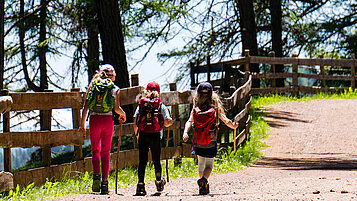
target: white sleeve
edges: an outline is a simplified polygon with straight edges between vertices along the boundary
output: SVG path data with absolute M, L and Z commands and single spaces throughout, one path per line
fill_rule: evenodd
M 161 112 L 163 115 L 164 119 L 171 120 L 172 120 L 171 115 L 170 117 L 170 113 L 167 107 L 163 104 L 162 104 L 161 108 Z

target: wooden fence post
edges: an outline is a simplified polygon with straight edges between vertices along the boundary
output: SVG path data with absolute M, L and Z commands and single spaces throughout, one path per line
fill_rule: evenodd
M 78 129 L 80 126 L 80 122 L 81 118 L 80 113 L 80 109 L 73 109 L 72 107 L 72 119 L 73 129 Z M 74 146 L 74 158 L 77 162 L 78 161 L 83 159 L 83 155 L 82 146 Z M 71 92 L 80 92 L 80 89 L 78 88 L 75 88 L 71 89 Z
M 211 73 L 210 75 L 211 69 L 210 56 L 207 56 L 207 60 L 206 58 L 207 64 L 207 81 L 210 82 L 211 80 Z
M 351 83 L 351 88 L 354 89 L 355 89 L 356 85 L 356 75 L 355 66 L 351 66 L 351 74 L 352 78 Z M 351 59 L 355 60 L 355 55 L 353 52 L 351 55 Z
M 271 64 L 271 72 L 273 75 L 274 76 L 276 72 L 275 64 Z M 275 88 L 276 86 L 276 79 L 274 78 L 271 79 L 271 84 L 272 88 Z M 270 53 L 269 51 L 269 56 L 271 57 L 275 57 L 275 53 L 276 52 L 272 51 Z
M 250 64 L 250 62 L 249 62 L 245 64 L 245 72 L 249 73 L 250 72 L 249 68 Z M 249 50 L 245 50 L 245 57 L 250 57 L 250 51 Z
M 131 74 L 131 83 L 132 87 L 137 86 L 139 86 L 139 74 Z M 134 149 L 138 148 L 138 144 L 137 139 L 135 133 L 133 135 L 133 143 Z M 136 109 L 138 105 L 139 104 L 133 104 L 133 111 L 134 113 Z
M 298 82 L 298 64 L 293 64 L 292 69 L 292 74 L 293 72 L 292 79 L 293 91 L 292 95 L 294 96 L 298 96 L 299 95 Z M 297 59 L 298 54 L 297 56 L 297 54 L 293 54 L 292 57 L 296 59 Z
M 182 128 L 178 127 L 178 128 L 176 127 L 172 129 L 173 133 L 174 147 L 180 146 L 181 144 L 181 140 L 180 129 Z M 179 108 L 177 104 L 173 105 L 171 105 L 171 109 L 172 117 L 175 123 L 180 121 L 179 114 Z M 174 165 L 178 165 L 182 164 L 182 158 L 180 157 L 178 157 L 174 159 Z M 170 91 L 176 91 L 177 89 L 177 87 L 176 83 L 170 83 Z
M 11 148 L 4 148 L 4 171 L 6 172 L 10 172 L 12 171 L 11 156 Z M 10 132 L 10 112 L 7 112 L 3 114 L 3 132 Z M 9 91 L 7 90 L 1 90 L 0 93 L 0 95 L 9 95 Z
M 191 84 L 191 89 L 195 89 L 194 88 L 196 84 L 195 81 L 195 77 L 194 74 L 195 76 L 195 71 L 194 70 L 195 66 L 193 65 L 196 65 L 192 62 L 190 62 L 190 70 Z
M 51 129 L 51 122 L 52 110 L 42 110 L 44 111 L 40 111 L 40 126 L 41 126 L 40 130 L 42 131 L 46 130 L 50 131 Z M 51 162 L 51 147 L 43 147 L 42 150 L 42 165 L 46 167 L 50 166 Z M 46 89 L 45 92 L 53 92 L 53 90 L 50 90 Z
M 323 91 L 326 89 L 326 81 L 324 77 L 321 79 L 321 87 Z M 325 70 L 323 65 L 320 65 L 320 75 L 324 75 L 323 76 L 325 75 Z M 324 55 L 321 55 L 319 56 L 321 60 L 322 59 L 324 58 Z

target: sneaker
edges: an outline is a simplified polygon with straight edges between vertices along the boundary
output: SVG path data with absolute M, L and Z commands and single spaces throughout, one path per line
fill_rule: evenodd
M 136 194 L 134 195 L 139 196 L 145 196 L 146 194 L 145 188 L 145 184 L 140 182 L 140 183 L 137 184 Z
M 163 178 L 159 181 L 155 180 L 155 184 L 158 192 L 160 192 L 164 190 L 164 185 L 166 184 L 166 180 Z
M 101 182 L 101 194 L 108 194 L 109 193 L 108 186 L 108 180 L 105 180 Z
M 197 183 L 199 187 L 199 194 L 202 195 L 207 195 L 209 192 L 209 187 L 207 179 L 204 177 L 203 177 L 197 181 Z
M 99 173 L 95 173 L 94 175 L 93 173 L 93 178 L 92 191 L 95 192 L 100 192 L 100 191 L 101 175 Z

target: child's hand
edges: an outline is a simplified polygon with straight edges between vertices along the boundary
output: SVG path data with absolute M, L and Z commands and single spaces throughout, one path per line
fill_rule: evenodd
M 124 123 L 126 120 L 126 115 L 120 115 L 118 118 L 118 119 L 120 123 Z
M 237 129 L 239 125 L 239 122 L 232 122 L 233 126 L 233 129 Z
M 186 142 L 187 142 L 187 141 L 189 137 L 187 133 L 184 133 L 183 136 L 183 141 Z

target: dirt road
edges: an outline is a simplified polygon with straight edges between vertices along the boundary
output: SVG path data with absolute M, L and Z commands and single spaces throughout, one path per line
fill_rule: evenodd
M 237 172 L 222 174 L 212 175 L 210 179 L 211 194 L 207 196 L 197 196 L 198 192 L 196 182 L 197 178 L 182 178 L 171 181 L 165 188 L 165 193 L 158 197 L 150 196 L 154 191 L 154 183 L 147 184 L 147 189 L 149 196 L 141 197 L 132 196 L 135 192 L 135 186 L 118 189 L 124 196 L 119 196 L 112 193 L 108 195 L 80 195 L 73 197 L 60 198 L 60 200 L 189 200 L 357 200 L 357 106 L 357 100 L 315 100 L 308 102 L 301 102 L 283 103 L 269 108 L 266 120 L 271 125 L 270 137 L 266 142 L 268 146 L 264 152 L 265 157 L 253 166 Z

